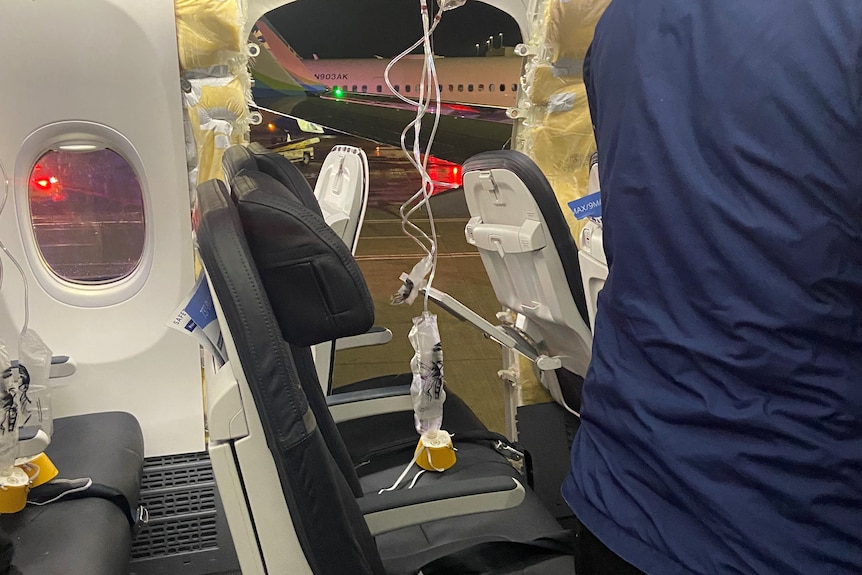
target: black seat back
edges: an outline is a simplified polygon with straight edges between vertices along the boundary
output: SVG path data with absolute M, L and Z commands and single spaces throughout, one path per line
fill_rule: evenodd
M 196 229 L 200 255 L 210 279 L 211 288 L 217 296 L 254 402 L 300 545 L 314 574 L 340 575 L 344 573 L 383 574 L 383 569 L 376 546 L 357 504 L 350 484 L 325 441 L 316 417 L 302 388 L 288 344 L 282 337 L 282 332 L 251 254 L 236 207 L 228 202 L 223 182 L 213 180 L 198 186 Z

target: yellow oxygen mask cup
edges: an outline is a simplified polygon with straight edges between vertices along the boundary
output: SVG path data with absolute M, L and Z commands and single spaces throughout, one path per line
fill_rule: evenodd
M 427 471 L 434 471 L 441 472 L 452 467 L 456 462 L 456 455 L 450 434 L 443 430 L 434 430 L 422 435 L 417 445 L 414 455 L 417 465 Z

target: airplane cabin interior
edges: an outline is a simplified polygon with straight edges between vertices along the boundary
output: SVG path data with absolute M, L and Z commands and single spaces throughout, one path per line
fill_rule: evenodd
M 314 574 L 573 573 L 572 513 L 559 494 L 572 437 L 578 426 L 582 383 L 589 363 L 597 295 L 607 275 L 600 214 L 593 208 L 599 187 L 594 142 L 580 66 L 607 0 L 481 0 L 513 18 L 523 38 L 515 51 L 522 59 L 515 105 L 506 109 L 505 146 L 472 149 L 457 161 L 458 182 L 446 184 L 464 205 L 463 239 L 495 300 L 489 317 L 432 283 L 439 259 L 434 219 L 425 212 L 435 186 L 419 136 L 406 139 L 407 158 L 421 175 L 421 190 L 404 190 L 403 227 L 424 253 L 391 279 L 395 296 L 415 317 L 409 335 L 379 324 L 357 246 L 375 222 L 368 207 L 376 176 L 364 147 L 340 144 L 319 153 L 312 182 L 292 159 L 249 137 L 263 120 L 262 87 L 313 102 L 332 96 L 302 90 L 303 79 L 265 76 L 254 64 L 270 56 L 251 28 L 284 0 L 49 0 L 0 3 L 0 77 L 0 395 L 0 529 L 12 543 L 15 567 L 21 574 Z M 482 411 L 443 384 L 439 315 L 499 347 L 501 360 L 493 375 L 504 424 L 490 430 Z M 348 367 L 337 368 L 348 384 L 332 384 L 339 353 L 385 354 L 393 338 L 411 342 L 416 352 L 399 373 L 352 378 Z M 427 139 L 434 117 L 433 82 L 402 97 Z M 436 0 L 441 18 L 455 17 L 463 0 Z

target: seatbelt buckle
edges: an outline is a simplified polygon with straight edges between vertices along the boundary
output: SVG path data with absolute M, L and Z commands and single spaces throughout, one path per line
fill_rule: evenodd
M 512 460 L 519 462 L 524 459 L 524 453 L 516 449 L 512 446 L 505 443 L 503 441 L 497 440 L 495 446 L 494 444 L 494 449 L 500 453 L 505 457 Z
M 143 505 L 139 505 L 136 510 L 135 515 L 135 520 L 132 529 L 133 538 L 137 536 L 146 526 L 149 520 L 149 514 L 147 508 Z

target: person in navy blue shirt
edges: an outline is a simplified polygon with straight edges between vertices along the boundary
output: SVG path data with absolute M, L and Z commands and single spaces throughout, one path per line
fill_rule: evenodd
M 574 442 L 563 494 L 581 523 L 583 575 L 595 573 L 811 575 L 862 574 L 862 0 L 613 0 L 598 25 L 584 73 L 598 145 L 605 246 L 610 272 L 598 303 L 592 362 L 585 381 L 581 425 Z

